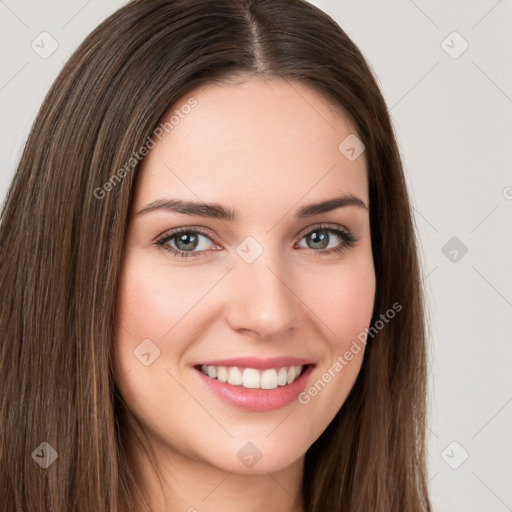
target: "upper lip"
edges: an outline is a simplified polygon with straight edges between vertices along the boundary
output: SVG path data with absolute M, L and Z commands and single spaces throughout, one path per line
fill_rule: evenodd
M 281 357 L 265 358 L 267 359 L 252 357 L 243 357 L 210 361 L 206 361 L 195 364 L 194 366 L 200 366 L 204 365 L 209 366 L 238 367 L 260 369 L 262 370 L 276 368 L 280 368 L 290 366 L 304 366 L 309 364 L 313 364 L 313 361 L 302 358 L 287 356 L 279 356 Z

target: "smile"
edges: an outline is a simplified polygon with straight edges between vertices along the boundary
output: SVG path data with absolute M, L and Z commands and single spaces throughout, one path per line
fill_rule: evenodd
M 244 358 L 203 362 L 193 366 L 194 372 L 208 391 L 225 403 L 243 410 L 255 412 L 270 411 L 284 407 L 296 401 L 299 394 L 303 391 L 312 372 L 316 365 L 312 361 L 294 357 L 278 357 L 270 359 Z
M 201 365 L 201 370 L 203 374 L 207 375 L 211 378 L 235 386 L 242 386 L 248 389 L 274 389 L 280 386 L 285 386 L 293 383 L 301 374 L 304 367 L 300 365 L 262 370 L 251 368 L 247 368 Z

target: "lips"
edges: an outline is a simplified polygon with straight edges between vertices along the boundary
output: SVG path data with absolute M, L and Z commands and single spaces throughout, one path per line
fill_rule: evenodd
M 207 388 L 223 400 L 233 406 L 250 411 L 268 411 L 286 406 L 292 402 L 304 388 L 309 377 L 315 365 L 311 360 L 294 357 L 277 357 L 268 359 L 250 358 L 241 358 L 206 361 L 194 365 L 196 373 Z

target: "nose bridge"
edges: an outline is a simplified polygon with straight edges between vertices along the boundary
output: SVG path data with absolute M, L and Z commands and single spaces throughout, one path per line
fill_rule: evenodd
M 291 290 L 290 281 L 292 277 L 276 247 L 265 246 L 249 237 L 237 247 L 237 257 L 231 279 L 229 297 L 229 309 L 228 320 L 234 329 L 245 329 L 254 331 L 263 337 L 270 337 L 275 336 L 295 325 L 296 321 L 294 305 L 294 294 Z

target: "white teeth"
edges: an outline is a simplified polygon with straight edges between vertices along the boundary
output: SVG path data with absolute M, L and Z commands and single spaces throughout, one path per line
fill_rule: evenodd
M 283 386 L 287 384 L 287 372 L 286 368 L 280 368 L 277 376 L 278 384 L 279 386 Z
M 274 389 L 278 387 L 278 382 L 277 371 L 274 369 L 268 369 L 262 372 L 261 379 L 261 389 Z
M 227 381 L 229 384 L 239 386 L 237 385 L 242 385 L 243 381 L 243 377 L 241 372 L 240 371 L 237 367 L 231 367 L 233 368 L 229 368 L 228 373 L 228 381 Z
M 258 370 L 250 368 L 246 368 L 243 372 L 243 384 L 242 382 L 243 387 L 253 389 L 260 388 L 260 374 Z
M 201 369 L 202 373 L 221 382 L 226 382 L 235 386 L 242 386 L 249 389 L 273 389 L 293 383 L 301 374 L 303 367 L 302 365 L 272 369 L 261 370 L 250 368 L 245 368 L 201 365 Z
M 227 382 L 228 378 L 228 372 L 226 368 L 224 367 L 218 367 L 217 374 L 217 379 L 221 382 Z

